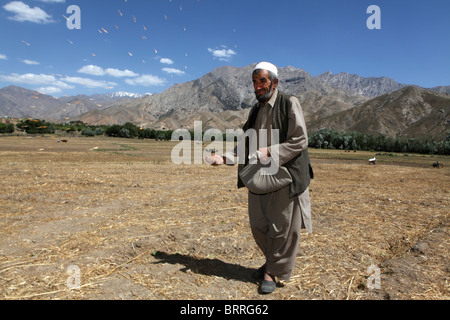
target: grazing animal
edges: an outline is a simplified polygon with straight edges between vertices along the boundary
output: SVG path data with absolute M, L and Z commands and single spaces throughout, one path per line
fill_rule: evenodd
M 443 168 L 444 164 L 443 163 L 439 163 L 439 161 L 438 161 L 434 163 L 433 164 L 433 168 Z

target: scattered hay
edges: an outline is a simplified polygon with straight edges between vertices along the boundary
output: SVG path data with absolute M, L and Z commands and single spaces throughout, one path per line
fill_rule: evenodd
M 175 165 L 170 162 L 171 143 L 110 139 L 71 139 L 66 145 L 58 144 L 50 138 L 19 139 L 13 138 L 0 138 L 0 160 L 5 183 L 0 186 L 0 207 L 3 211 L 0 229 L 0 299 L 342 299 L 446 299 L 450 298 L 448 283 L 448 244 L 449 169 L 434 170 L 430 168 L 378 164 L 372 167 L 361 161 L 331 161 L 311 154 L 316 176 L 311 186 L 314 234 L 303 232 L 294 276 L 270 296 L 258 296 L 257 285 L 250 277 L 252 270 L 263 264 L 263 259 L 252 238 L 248 223 L 246 190 L 236 190 L 236 168 L 227 166 L 215 168 L 205 165 Z M 68 267 L 79 266 L 81 286 L 73 291 L 68 288 Z M 381 270 L 381 288 L 372 290 L 367 286 L 370 275 L 368 268 L 373 265 Z

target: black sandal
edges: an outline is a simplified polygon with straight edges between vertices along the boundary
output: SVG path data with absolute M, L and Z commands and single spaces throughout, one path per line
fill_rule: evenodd
M 276 288 L 276 282 L 274 281 L 263 280 L 261 284 L 259 290 L 260 288 L 260 293 L 265 294 L 269 294 L 274 292 Z

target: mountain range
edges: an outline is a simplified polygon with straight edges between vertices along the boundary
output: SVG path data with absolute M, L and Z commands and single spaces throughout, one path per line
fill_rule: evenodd
M 35 118 L 44 119 L 57 122 L 74 118 L 92 110 L 101 110 L 109 107 L 117 103 L 125 103 L 135 99 L 142 98 L 151 94 L 146 95 L 123 92 L 118 92 L 103 94 L 97 94 L 90 96 L 85 95 L 69 96 L 65 96 L 57 98 L 34 91 L 15 86 L 11 86 L 0 89 L 0 117 L 7 116 L 17 118 Z
M 177 84 L 158 94 L 142 96 L 124 93 L 104 95 L 63 97 L 59 99 L 15 86 L 6 87 L 0 90 L 0 116 L 40 118 L 55 121 L 80 120 L 91 125 L 133 123 L 140 126 L 162 129 L 193 128 L 194 121 L 202 121 L 203 129 L 216 128 L 221 130 L 238 128 L 246 121 L 250 108 L 256 101 L 250 76 L 255 65 L 240 68 L 229 66 L 218 68 L 193 81 Z M 339 130 L 350 130 L 373 134 L 383 134 L 393 136 L 405 135 L 411 137 L 425 136 L 436 139 L 444 139 L 450 129 L 450 86 L 427 89 L 412 85 L 401 84 L 387 77 L 362 77 L 355 74 L 327 72 L 314 77 L 304 70 L 288 66 L 279 70 L 279 89 L 288 94 L 298 97 L 302 105 L 309 131 L 314 131 L 324 127 Z

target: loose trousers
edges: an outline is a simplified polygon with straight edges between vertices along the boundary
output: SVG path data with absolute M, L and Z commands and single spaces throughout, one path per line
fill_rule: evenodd
M 292 274 L 294 268 L 300 237 L 302 226 L 311 231 L 310 227 L 311 207 L 310 202 L 309 189 L 299 196 L 289 199 L 289 186 L 272 193 L 264 195 L 257 195 L 249 192 L 248 199 L 248 203 L 249 217 L 252 233 L 256 243 L 262 251 L 266 259 L 266 272 L 282 280 L 289 280 Z

